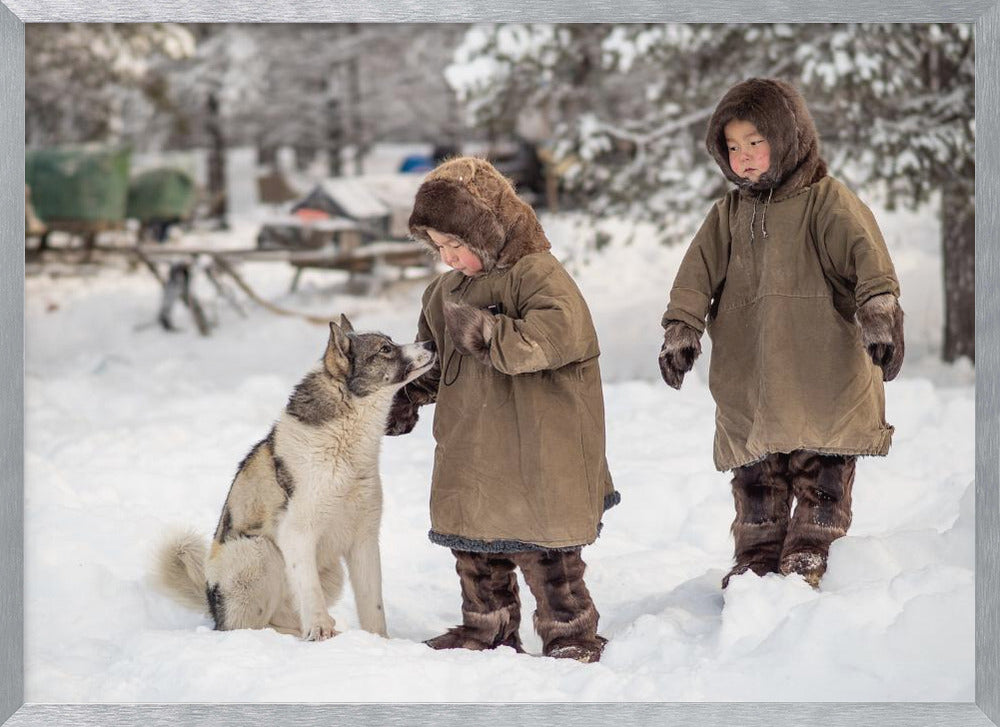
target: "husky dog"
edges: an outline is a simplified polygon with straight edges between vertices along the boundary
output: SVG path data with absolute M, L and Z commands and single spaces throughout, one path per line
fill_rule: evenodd
M 362 629 L 385 636 L 387 632 L 382 599 L 380 556 L 378 539 L 382 500 L 378 461 L 380 443 L 395 390 L 430 370 L 435 360 L 433 343 L 398 345 L 380 333 L 355 333 L 345 315 L 338 324 L 331 322 L 329 342 L 322 360 L 294 389 L 280 418 L 265 439 L 256 444 L 238 468 L 208 552 L 201 537 L 193 533 L 177 534 L 158 551 L 155 576 L 159 585 L 179 602 L 210 612 L 217 630 L 269 627 L 310 640 L 324 640 L 338 634 L 327 608 L 337 600 L 343 583 L 342 557 L 346 562 Z

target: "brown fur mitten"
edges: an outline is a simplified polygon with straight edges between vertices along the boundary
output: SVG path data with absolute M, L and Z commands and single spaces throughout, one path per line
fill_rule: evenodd
M 444 309 L 446 330 L 451 338 L 457 351 L 462 354 L 472 356 L 485 365 L 490 365 L 490 341 L 495 325 L 494 316 L 487 311 L 462 303 L 445 302 Z
M 418 410 L 420 406 L 431 404 L 436 401 L 441 372 L 439 362 L 435 361 L 431 369 L 415 380 L 410 382 L 395 393 L 387 420 L 385 434 L 391 436 L 407 434 L 412 431 L 418 420 Z
M 891 381 L 896 377 L 901 367 L 904 356 L 903 312 L 896 297 L 892 293 L 873 296 L 859 307 L 856 314 L 857 321 L 860 328 L 862 343 L 875 364 L 882 369 L 884 381 Z
M 692 327 L 681 321 L 674 320 L 665 325 L 664 340 L 658 358 L 661 374 L 665 382 L 673 388 L 680 389 L 684 379 L 684 375 L 693 368 L 694 362 L 701 353 L 700 333 Z
M 405 387 L 396 392 L 392 402 L 385 429 L 385 434 L 389 436 L 397 436 L 411 433 L 419 418 L 418 405 L 412 402 L 408 396 Z

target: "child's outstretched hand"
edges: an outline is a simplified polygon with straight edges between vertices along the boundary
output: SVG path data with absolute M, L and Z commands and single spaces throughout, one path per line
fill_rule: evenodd
M 495 325 L 494 316 L 489 312 L 464 303 L 455 303 L 448 301 L 444 303 L 445 327 L 457 350 L 460 354 L 473 356 L 486 365 L 490 365 L 490 342 Z
M 903 312 L 895 295 L 888 293 L 875 296 L 869 299 L 857 310 L 856 317 L 861 333 L 862 342 L 874 363 L 882 369 L 884 381 L 891 381 L 896 377 L 901 367 L 904 355 Z
M 665 326 L 664 341 L 660 351 L 658 360 L 661 374 L 665 382 L 673 388 L 680 389 L 686 373 L 692 369 L 695 360 L 701 352 L 700 339 L 700 333 L 692 327 L 681 321 L 673 320 Z

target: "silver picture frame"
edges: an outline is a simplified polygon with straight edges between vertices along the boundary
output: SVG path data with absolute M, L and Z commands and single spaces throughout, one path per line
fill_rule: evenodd
M 206 0 L 113 0 L 99 4 L 76 0 L 0 0 L 0 397 L 0 723 L 13 727 L 97 725 L 139 726 L 212 724 L 221 727 L 241 725 L 432 724 L 443 727 L 483 723 L 588 725 L 607 724 L 657 725 L 882 726 L 974 727 L 1000 724 L 1000 410 L 1000 339 L 998 335 L 1000 272 L 1000 21 L 1000 0 L 835 0 L 808 3 L 736 0 L 626 0 L 617 3 L 610 0 L 496 0 L 480 7 L 465 0 L 324 2 L 317 0 L 226 1 Z M 424 22 L 506 21 L 527 19 L 557 22 L 706 22 L 728 20 L 763 22 L 966 22 L 975 23 L 977 136 L 976 297 L 977 376 L 976 399 L 976 701 L 968 703 L 755 703 L 436 704 L 24 704 L 24 524 L 24 264 L 23 205 L 25 65 L 25 22 L 137 22 L 155 20 L 182 22 Z

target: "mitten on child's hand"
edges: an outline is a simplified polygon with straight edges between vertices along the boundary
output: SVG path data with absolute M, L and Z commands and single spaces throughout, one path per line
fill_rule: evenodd
M 445 327 L 457 351 L 462 354 L 472 356 L 485 365 L 490 365 L 490 341 L 495 325 L 494 317 L 490 312 L 462 303 L 444 302 Z
M 857 321 L 860 328 L 862 343 L 875 364 L 882 369 L 884 381 L 892 381 L 900 370 L 904 355 L 903 312 L 895 295 L 888 293 L 872 297 L 859 307 L 856 314 Z
M 673 388 L 680 389 L 686 373 L 692 369 L 695 360 L 701 352 L 700 339 L 700 333 L 692 327 L 681 321 L 674 320 L 665 325 L 664 341 L 659 354 L 659 365 L 662 377 L 667 384 Z
M 412 402 L 405 388 L 396 391 L 390 409 L 384 433 L 389 436 L 396 436 L 411 433 L 419 418 L 418 409 L 418 404 Z

